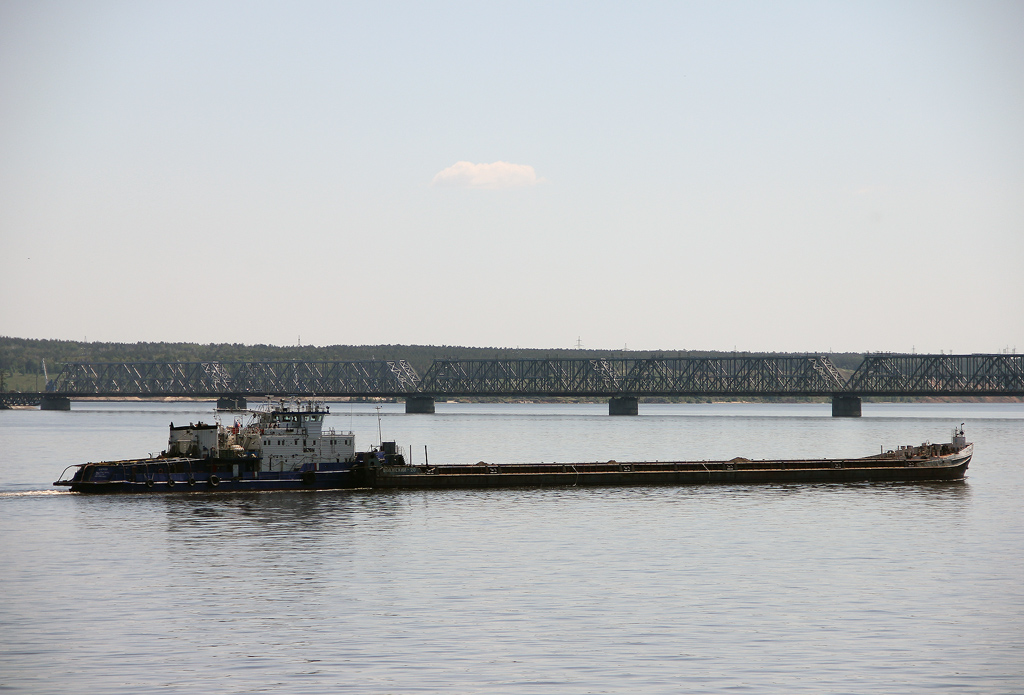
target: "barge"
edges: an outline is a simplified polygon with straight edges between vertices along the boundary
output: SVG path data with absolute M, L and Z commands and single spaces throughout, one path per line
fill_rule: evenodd
M 322 429 L 327 410 L 321 403 L 281 403 L 256 411 L 250 422 L 229 427 L 199 423 L 176 427 L 171 423 L 168 449 L 159 457 L 70 465 L 55 484 L 82 493 L 111 493 L 245 491 L 360 488 L 381 489 L 432 489 L 564 486 L 603 486 L 954 481 L 963 479 L 973 454 L 973 444 L 967 442 L 962 425 L 955 429 L 949 443 L 906 446 L 861 458 L 751 460 L 739 457 L 727 461 L 654 461 L 563 463 L 521 463 L 457 465 L 410 465 L 392 441 L 367 452 L 355 452 L 354 434 Z M 72 477 L 62 477 L 74 468 Z
M 962 426 L 954 430 L 951 442 L 940 444 L 924 443 L 918 446 L 904 446 L 864 458 L 830 459 L 761 460 L 737 458 L 726 461 L 656 461 L 518 464 L 496 464 L 412 466 L 383 459 L 368 458 L 361 460 L 354 470 L 354 482 L 361 487 L 391 489 L 430 488 L 434 489 L 545 486 L 611 486 L 796 483 L 901 482 L 949 481 L 963 479 L 973 454 L 973 444 L 967 443 Z

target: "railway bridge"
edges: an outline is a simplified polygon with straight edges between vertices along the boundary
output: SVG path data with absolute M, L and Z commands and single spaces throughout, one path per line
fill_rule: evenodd
M 246 397 L 283 396 L 334 398 L 403 398 L 408 413 L 433 413 L 435 399 L 455 397 L 544 398 L 608 398 L 610 415 L 636 415 L 641 398 L 668 397 L 720 398 L 725 397 L 830 397 L 833 417 L 858 417 L 863 397 L 963 397 L 996 396 L 1024 397 L 1024 354 L 933 355 L 871 354 L 846 378 L 825 355 L 792 356 L 496 359 L 484 360 L 436 359 L 422 377 L 404 360 L 67 363 L 45 393 L 0 395 L 1 401 L 11 404 L 39 403 L 43 409 L 68 409 L 72 398 L 92 397 L 117 398 L 218 398 L 222 406 L 244 406 Z

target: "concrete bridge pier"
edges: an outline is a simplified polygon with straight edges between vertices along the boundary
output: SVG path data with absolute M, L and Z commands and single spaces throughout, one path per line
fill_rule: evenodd
M 71 399 L 63 396 L 54 396 L 49 395 L 44 396 L 40 404 L 40 410 L 71 411 Z
M 834 395 L 832 401 L 832 417 L 861 417 L 862 413 L 862 405 L 861 398 L 856 396 L 846 396 Z
M 408 414 L 435 414 L 435 401 L 434 397 L 428 396 L 410 396 L 406 398 L 406 405 L 405 412 Z
M 630 415 L 634 416 L 638 415 L 638 398 L 630 396 L 622 396 L 620 397 L 612 397 L 609 401 L 609 415 Z

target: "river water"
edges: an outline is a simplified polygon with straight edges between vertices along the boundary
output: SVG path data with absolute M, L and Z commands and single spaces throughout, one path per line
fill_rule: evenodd
M 379 432 L 432 463 L 857 456 L 902 444 L 948 441 L 952 427 L 962 422 L 976 452 L 965 482 L 937 484 L 845 484 L 379 492 L 357 491 L 245 494 L 170 494 L 88 497 L 51 487 L 67 464 L 156 453 L 165 446 L 168 424 L 213 420 L 212 403 L 74 403 L 72 412 L 0 411 L 0 690 L 16 693 L 742 693 L 1024 693 L 1024 404 L 865 404 L 861 419 L 831 419 L 828 404 L 641 405 L 640 417 L 608 417 L 606 405 L 438 404 L 436 415 L 404 415 L 401 404 L 383 406 L 334 404 L 326 426 L 355 431 L 360 448 L 376 443 Z

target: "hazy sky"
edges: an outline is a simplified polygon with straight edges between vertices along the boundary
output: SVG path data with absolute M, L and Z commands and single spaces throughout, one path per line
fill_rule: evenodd
M 1 2 L 0 13 L 0 335 L 98 340 L 332 344 L 400 343 L 499 346 L 616 348 L 676 350 L 995 352 L 1024 345 L 1024 2 L 789 2 L 555 3 L 333 2 Z

